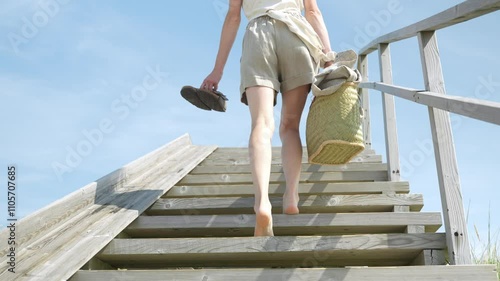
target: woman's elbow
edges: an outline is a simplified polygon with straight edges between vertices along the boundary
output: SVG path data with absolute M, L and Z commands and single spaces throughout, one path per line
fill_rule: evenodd
M 231 9 L 230 9 L 227 14 L 226 17 L 226 21 L 232 24 L 237 24 L 239 25 L 241 21 L 241 12 L 239 11 L 231 11 Z
M 241 21 L 241 16 L 239 15 L 234 15 L 236 16 L 231 16 L 227 17 L 228 22 L 232 24 L 239 25 Z
M 322 14 L 320 10 L 318 9 L 310 9 L 305 11 L 305 17 L 309 19 L 317 19 L 322 18 Z

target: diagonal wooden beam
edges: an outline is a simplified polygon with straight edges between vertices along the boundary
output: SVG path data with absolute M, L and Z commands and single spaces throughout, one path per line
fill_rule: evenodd
M 193 146 L 188 135 L 184 136 L 156 150 L 112 173 L 82 188 L 41 210 L 19 221 L 18 225 L 20 236 L 16 270 L 15 274 L 6 271 L 7 263 L 4 249 L 0 261 L 0 280 L 64 280 L 68 279 L 143 212 L 210 154 L 215 150 L 216 146 Z M 9 233 L 5 230 L 0 233 L 0 237 L 4 238 Z

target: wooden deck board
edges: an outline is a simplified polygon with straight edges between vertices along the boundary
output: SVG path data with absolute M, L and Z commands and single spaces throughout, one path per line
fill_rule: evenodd
M 322 165 L 306 164 L 302 164 L 302 172 L 363 172 L 384 171 L 388 171 L 387 164 L 381 163 L 350 163 L 352 164 L 338 165 Z M 218 173 L 223 174 L 238 174 L 251 173 L 251 169 L 250 165 L 244 164 L 240 165 L 230 165 L 198 166 L 189 174 L 193 175 L 200 174 L 214 174 Z M 271 173 L 283 173 L 282 164 L 275 164 L 271 166 Z
M 359 183 L 353 182 L 351 183 L 311 183 L 313 184 L 301 183 L 299 186 L 299 194 L 304 195 L 327 195 L 370 194 L 393 193 L 409 193 L 409 182 L 363 182 Z M 253 185 L 200 185 L 196 186 L 184 185 L 176 185 L 163 196 L 164 198 L 181 197 L 199 197 L 199 198 L 228 196 L 233 197 L 239 196 L 246 197 L 254 197 Z M 284 182 L 279 184 L 269 184 L 269 196 L 283 195 L 286 187 Z
M 395 205 L 410 206 L 410 211 L 420 211 L 423 206 L 423 199 L 422 195 L 416 194 L 369 194 L 365 195 L 345 195 L 319 196 L 313 195 L 300 197 L 299 206 L 301 213 L 331 213 L 354 212 L 391 212 Z M 156 201 L 147 212 L 148 215 L 194 215 L 217 214 L 253 214 L 253 209 L 254 199 L 247 197 L 215 197 L 210 199 L 202 200 L 195 198 L 162 198 Z M 282 197 L 271 197 L 270 199 L 273 206 L 273 211 L 280 213 L 282 210 Z
M 248 157 L 233 157 L 229 158 L 225 157 L 226 158 L 213 158 L 204 160 L 200 165 L 204 166 L 211 165 L 209 166 L 218 165 L 246 165 L 250 164 Z M 349 163 L 382 163 L 382 155 L 360 155 L 352 159 Z M 277 157 L 273 157 L 271 163 L 274 164 L 282 164 L 281 157 L 275 156 Z M 302 163 L 307 164 L 309 160 L 305 157 L 302 158 Z
M 205 280 L 227 280 L 250 281 L 275 280 L 300 281 L 327 280 L 358 281 L 362 280 L 379 281 L 441 281 L 445 280 L 452 281 L 497 281 L 495 265 L 470 265 L 468 266 L 419 266 L 356 268 L 300 268 L 282 269 L 260 268 L 207 269 L 161 270 L 93 271 L 80 271 L 72 277 L 69 281 L 107 281 L 111 280 L 132 281 L 140 280 L 161 281 L 172 278 L 178 281 Z
M 274 265 L 298 267 L 311 265 L 318 266 L 379 265 L 405 265 L 415 258 L 423 249 L 442 249 L 446 247 L 445 236 L 439 233 L 428 233 L 424 234 L 384 234 L 362 235 L 326 236 L 296 236 L 213 238 L 175 238 L 153 239 L 113 239 L 97 257 L 103 261 L 117 267 L 138 268 L 142 266 L 152 267 L 201 266 L 205 267 L 218 266 L 234 266 L 257 267 Z
M 347 171 L 345 172 L 304 172 L 300 174 L 300 182 L 303 183 L 326 182 L 349 182 L 372 181 L 387 181 L 387 171 Z M 216 185 L 231 184 L 252 184 L 252 178 L 251 174 L 204 174 L 202 175 L 188 175 L 181 180 L 177 185 L 203 185 L 212 184 Z M 271 173 L 270 178 L 270 183 L 278 183 L 285 182 L 285 177 L 283 173 Z
M 219 147 L 208 157 L 218 157 L 220 156 L 224 157 L 228 155 L 248 156 L 248 147 Z M 276 156 L 282 155 L 281 154 L 281 147 L 272 147 L 272 154 Z M 372 149 L 365 149 L 359 154 L 364 155 L 371 155 L 376 154 L 374 150 Z M 307 149 L 307 147 L 303 147 L 303 156 L 306 157 L 308 156 Z
M 408 225 L 420 225 L 425 226 L 425 232 L 436 232 L 441 225 L 441 213 L 428 213 L 410 212 L 408 213 L 365 213 L 311 214 L 288 215 L 278 214 L 273 214 L 273 229 L 276 236 L 295 235 L 293 236 L 306 235 L 368 234 L 381 233 L 403 233 Z M 194 215 L 190 216 L 141 216 L 128 226 L 125 232 L 132 238 L 156 238 L 189 237 L 253 236 L 255 221 L 255 215 Z

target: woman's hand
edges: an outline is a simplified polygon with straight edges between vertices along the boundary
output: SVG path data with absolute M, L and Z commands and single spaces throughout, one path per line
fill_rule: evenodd
M 204 79 L 204 80 L 200 87 L 201 89 L 213 91 L 217 90 L 218 88 L 219 83 L 222 77 L 222 72 L 214 70 Z
M 334 64 L 334 62 L 333 61 L 329 61 L 325 63 L 323 68 L 325 68 L 325 69 Z

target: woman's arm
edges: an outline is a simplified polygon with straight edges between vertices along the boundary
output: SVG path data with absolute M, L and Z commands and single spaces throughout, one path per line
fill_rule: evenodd
M 241 20 L 241 14 L 242 0 L 230 0 L 230 6 L 223 25 L 219 48 L 214 68 L 212 72 L 206 77 L 201 86 L 202 89 L 211 90 L 217 90 L 218 86 L 223 74 L 223 71 L 237 34 Z
M 316 0 L 304 0 L 305 14 L 306 19 L 311 25 L 318 35 L 323 44 L 324 48 L 323 51 L 325 54 L 331 52 L 331 48 L 330 41 L 327 29 L 323 19 L 322 14 L 317 4 Z M 325 64 L 326 68 L 334 62 L 329 62 Z

